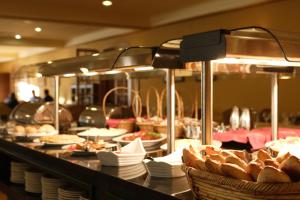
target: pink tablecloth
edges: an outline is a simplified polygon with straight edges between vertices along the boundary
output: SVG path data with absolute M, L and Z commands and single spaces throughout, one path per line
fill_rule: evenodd
M 224 142 L 234 141 L 240 143 L 248 143 L 248 141 L 251 145 L 253 150 L 259 149 L 264 147 L 266 142 L 267 142 L 271 141 L 272 137 L 272 132 L 270 127 L 265 128 L 255 129 L 249 131 L 243 129 L 240 129 L 235 131 L 231 130 L 223 133 L 214 133 L 213 137 L 214 139 L 219 141 Z M 279 128 L 278 135 L 279 138 L 285 138 L 288 136 L 299 136 L 300 138 L 300 129 L 283 128 Z
M 135 122 L 135 118 L 128 118 L 126 119 L 110 119 L 106 120 L 106 124 L 111 128 L 117 128 L 119 123 L 122 121 L 124 121 Z

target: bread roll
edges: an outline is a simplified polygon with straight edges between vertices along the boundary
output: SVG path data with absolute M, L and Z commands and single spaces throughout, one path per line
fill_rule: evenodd
M 36 127 L 34 126 L 27 126 L 25 129 L 26 134 L 29 135 L 35 134 L 39 132 L 38 131 Z
M 222 156 L 226 158 L 226 157 L 231 156 L 237 156 L 235 154 L 228 150 L 222 150 L 221 153 Z
M 207 171 L 206 165 L 205 164 L 205 160 L 203 159 L 197 159 L 199 160 L 195 160 L 192 165 L 194 165 L 196 169 L 203 170 L 203 171 Z
M 39 132 L 42 133 L 50 133 L 54 131 L 55 131 L 55 129 L 52 125 L 46 124 L 44 125 L 43 125 L 39 128 Z
M 287 174 L 290 176 L 293 181 L 299 181 L 300 179 L 300 160 L 296 157 L 292 155 L 292 156 L 289 157 L 284 161 L 280 164 L 279 168 Z
M 198 157 L 197 157 L 188 150 L 187 149 L 183 149 L 183 162 L 188 166 L 196 168 L 195 163 L 196 160 L 198 160 Z
M 225 159 L 222 155 L 218 154 L 211 154 L 206 157 L 209 158 L 218 162 L 223 163 L 225 162 Z
M 222 175 L 223 174 L 220 167 L 221 167 L 221 166 L 220 162 L 218 162 L 209 158 L 207 158 L 205 162 L 205 165 L 208 172 L 209 170 L 209 172 Z
M 251 154 L 246 151 L 242 150 L 230 150 L 230 151 L 241 159 L 245 161 L 245 162 L 249 162 L 251 159 Z
M 265 165 L 264 162 L 257 158 L 258 159 L 253 160 L 253 162 L 255 162 L 261 166 L 262 167 L 266 166 Z M 251 162 L 252 162 L 252 161 L 251 160 Z
M 266 159 L 264 162 L 265 166 L 274 166 L 272 167 L 278 168 L 279 167 L 279 163 L 277 162 L 275 161 L 277 160 L 270 159 Z
M 14 128 L 14 132 L 17 134 L 15 135 L 25 135 L 25 128 L 23 126 L 19 125 L 18 125 Z
M 262 168 L 261 164 L 254 161 L 252 161 L 248 164 L 246 172 L 249 173 L 254 181 L 257 181 L 257 178 L 259 174 L 263 167 Z
M 260 149 L 257 154 L 257 158 L 260 160 L 264 162 L 266 159 L 272 159 L 272 158 L 268 152 L 262 149 Z
M 243 160 L 238 157 L 231 156 L 227 156 L 229 157 L 226 157 L 225 162 L 228 163 L 235 164 L 237 165 L 244 170 L 248 169 L 247 168 L 247 163 Z
M 225 163 L 221 164 L 221 169 L 222 173 L 226 175 L 227 176 L 238 179 L 243 180 L 252 181 L 252 179 L 250 175 L 243 169 L 236 165 L 231 163 Z
M 285 153 L 281 155 L 277 155 L 276 160 L 278 163 L 281 163 L 288 158 L 291 154 L 288 152 L 286 153 Z
M 206 155 L 217 154 L 221 151 L 220 148 L 210 145 L 207 145 L 205 149 Z
M 257 182 L 272 183 L 278 183 L 287 182 L 291 182 L 291 180 L 289 176 L 284 172 L 281 170 L 271 166 L 267 166 L 263 168 L 259 174 L 257 180 Z

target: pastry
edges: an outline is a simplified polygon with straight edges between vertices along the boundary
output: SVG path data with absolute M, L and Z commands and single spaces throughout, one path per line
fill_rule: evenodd
M 222 164 L 221 165 L 221 169 L 222 173 L 226 175 L 227 176 L 238 179 L 243 180 L 252 181 L 252 179 L 250 175 L 243 169 L 237 165 L 236 164 L 228 163 L 224 163 Z
M 218 154 L 211 154 L 206 157 L 209 158 L 218 162 L 223 163 L 225 162 L 225 159 L 222 155 Z
M 267 166 L 262 169 L 257 178 L 257 182 L 272 183 L 278 183 L 287 182 L 291 182 L 291 180 L 289 176 L 283 171 L 274 167 L 270 166 Z
M 257 178 L 259 174 L 262 169 L 263 168 L 261 164 L 254 161 L 252 161 L 248 164 L 246 172 L 249 173 L 254 181 L 257 181 Z
M 29 127 L 28 125 L 25 129 L 26 134 L 29 135 L 37 134 L 38 132 L 37 128 L 34 126 L 29 125 Z
M 195 162 L 197 161 L 195 160 L 199 160 L 199 158 L 188 150 L 187 149 L 183 149 L 183 162 L 188 166 L 192 167 L 197 168 L 197 166 Z
M 214 154 L 218 154 L 220 151 L 220 149 L 216 147 L 211 145 L 207 145 L 205 149 L 206 155 Z
M 284 161 L 280 164 L 279 168 L 287 174 L 290 176 L 293 181 L 299 181 L 300 179 L 300 161 L 297 157 L 293 156 L 290 156 Z
M 251 154 L 246 151 L 240 150 L 232 150 L 230 151 L 241 159 L 245 161 L 245 162 L 249 162 L 251 159 Z
M 208 157 L 205 161 L 205 165 L 207 170 L 212 173 L 220 174 L 221 175 L 223 174 L 220 167 L 221 167 L 221 166 L 220 162 L 218 162 L 209 158 Z
M 247 168 L 247 163 L 243 160 L 237 157 L 232 156 L 228 156 L 227 158 L 226 156 L 225 162 L 228 163 L 234 164 L 237 165 L 244 170 L 248 169 Z
M 203 159 L 197 159 L 199 160 L 195 160 L 193 164 L 195 167 L 195 168 L 200 170 L 207 171 L 206 165 L 205 164 L 205 160 Z
M 279 167 L 279 163 L 275 160 L 271 159 L 266 159 L 264 162 L 265 166 L 272 166 L 276 168 L 278 168 Z
M 50 133 L 55 131 L 55 129 L 52 125 L 46 124 L 44 125 L 43 125 L 39 128 L 39 132 L 42 133 Z
M 15 134 L 18 135 L 25 135 L 25 128 L 23 126 L 19 125 L 17 125 L 14 129 Z
M 260 160 L 264 162 L 266 159 L 272 159 L 272 158 L 267 151 L 266 151 L 262 149 L 260 149 L 257 154 L 257 158 Z

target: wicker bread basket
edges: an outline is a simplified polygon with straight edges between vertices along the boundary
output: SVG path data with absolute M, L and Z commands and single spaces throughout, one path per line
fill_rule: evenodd
M 117 128 L 124 129 L 128 131 L 126 132 L 133 132 L 134 130 L 135 125 L 135 121 L 130 119 L 119 119 L 118 121 Z M 102 106 L 103 108 L 103 113 L 106 119 L 108 119 L 109 118 L 107 113 L 106 112 L 106 101 L 109 95 L 114 92 L 118 90 L 128 90 L 128 88 L 126 87 L 115 87 L 107 92 L 104 97 Z M 140 115 L 140 113 L 142 109 L 140 108 L 141 104 L 141 100 L 139 96 L 137 91 L 133 90 L 132 89 L 133 98 L 131 103 L 133 108 L 136 102 L 138 102 L 139 109 L 137 110 L 133 109 L 133 113 L 135 116 Z
M 177 106 L 177 119 L 183 119 L 184 111 L 183 103 L 182 99 L 177 91 L 174 93 L 176 94 Z M 158 123 L 156 124 L 154 124 L 154 130 L 159 133 L 163 133 L 167 134 L 167 125 L 163 125 Z M 175 137 L 178 138 L 182 137 L 184 133 L 184 129 L 182 125 L 175 125 Z M 161 92 L 160 99 L 160 109 L 159 113 L 160 113 L 162 119 L 163 113 L 163 101 L 166 94 L 166 90 L 165 89 Z
M 197 199 L 213 200 L 238 200 L 242 199 L 249 200 L 271 200 L 275 199 L 286 200 L 291 200 L 300 199 L 300 182 L 292 183 L 260 183 L 240 180 L 222 176 L 205 171 L 203 171 L 189 167 L 184 164 L 182 166 L 183 171 L 186 173 L 187 180 L 194 195 Z
M 152 87 L 150 87 L 147 92 L 146 97 L 146 103 L 147 119 L 149 119 L 151 118 L 150 107 L 150 95 L 152 91 L 153 91 L 156 97 L 156 108 L 157 106 L 156 112 L 156 116 L 160 117 L 160 108 L 159 110 L 160 102 L 160 97 L 158 92 L 156 88 Z M 151 131 L 151 132 L 154 131 L 154 122 L 152 121 L 145 121 L 143 122 L 138 122 L 136 123 L 140 130 Z

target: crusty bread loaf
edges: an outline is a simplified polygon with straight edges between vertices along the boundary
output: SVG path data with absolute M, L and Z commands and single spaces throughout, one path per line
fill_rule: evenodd
M 292 156 L 289 157 L 280 164 L 279 168 L 287 174 L 290 176 L 293 181 L 299 181 L 300 179 L 300 160 L 296 157 L 292 155 Z
M 203 171 L 207 171 L 206 165 L 205 164 L 205 160 L 200 158 L 200 159 L 193 161 L 195 162 L 191 165 L 194 165 L 196 169 L 203 170 Z
M 248 169 L 247 168 L 247 163 L 243 160 L 236 156 L 237 157 L 232 156 L 228 156 L 227 158 L 226 156 L 225 162 L 228 163 L 236 164 L 237 165 L 244 170 Z
M 244 150 L 230 150 L 230 151 L 241 159 L 248 163 L 251 159 L 251 154 Z
M 14 131 L 17 135 L 21 135 L 25 134 L 25 130 L 24 126 L 18 125 L 16 127 L 15 125 Z
M 196 160 L 198 160 L 198 158 L 188 150 L 187 149 L 183 149 L 183 154 L 182 158 L 184 163 L 188 166 L 194 167 L 196 166 L 192 166 L 192 162 Z
M 208 157 L 205 161 L 205 165 L 207 170 L 208 171 L 212 173 L 220 174 L 221 175 L 223 174 L 221 170 L 221 166 L 220 162 L 218 162 L 209 158 Z
M 221 152 L 220 152 L 222 156 L 226 158 L 226 157 L 231 156 L 237 156 L 235 154 L 228 150 L 221 150 Z
M 225 163 L 221 164 L 221 169 L 222 173 L 226 175 L 227 176 L 238 179 L 243 180 L 252 181 L 250 174 L 248 174 L 245 170 L 234 164 L 230 163 Z
M 207 145 L 205 149 L 206 155 L 217 154 L 220 152 L 220 149 L 217 147 L 211 145 Z
M 218 162 L 223 163 L 225 162 L 225 159 L 222 155 L 218 154 L 211 154 L 206 157 L 209 158 Z
M 25 129 L 26 134 L 29 135 L 38 133 L 38 129 L 34 126 L 29 125 L 29 127 L 28 125 Z
M 264 162 L 265 166 L 272 166 L 276 168 L 278 168 L 279 167 L 279 163 L 275 160 L 271 159 L 266 159 Z
M 272 158 L 268 152 L 262 149 L 260 149 L 257 154 L 257 158 L 260 160 L 264 162 L 266 159 L 272 159 Z
M 290 182 L 291 182 L 291 180 L 290 178 L 286 173 L 281 170 L 271 166 L 265 166 L 261 171 L 258 176 L 257 178 L 257 182 L 272 183 Z
M 249 173 L 254 181 L 257 181 L 257 178 L 259 174 L 262 169 L 263 168 L 261 164 L 254 161 L 252 161 L 248 164 L 246 172 Z

